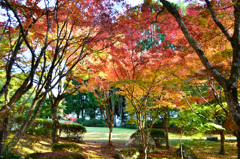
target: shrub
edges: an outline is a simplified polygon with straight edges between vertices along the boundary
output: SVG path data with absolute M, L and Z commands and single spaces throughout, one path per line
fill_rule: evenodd
M 108 125 L 104 122 L 106 121 L 102 118 L 100 120 L 94 119 L 84 120 L 83 124 L 84 126 L 93 127 L 105 127 Z
M 136 129 L 137 129 L 137 125 L 135 124 L 130 124 L 126 122 L 124 123 L 123 123 L 121 127 L 123 128 Z
M 40 159 L 70 159 L 68 158 L 73 159 L 84 159 L 83 155 L 79 153 L 62 152 L 61 152 L 49 152 L 45 153 L 34 153 L 27 156 L 26 159 L 37 159 L 35 158 Z
M 157 147 L 161 147 L 164 142 L 165 142 L 165 138 L 166 136 L 164 131 L 159 129 L 152 129 L 150 134 L 153 138 L 155 142 Z
M 4 156 L 0 156 L 0 159 L 22 159 L 22 157 L 18 154 L 12 153 L 8 153 Z
M 61 132 L 65 132 L 64 133 L 68 135 L 66 136 L 72 136 L 70 135 L 81 137 L 81 140 L 83 136 L 82 135 L 87 132 L 86 127 L 83 126 L 78 124 L 74 124 L 60 123 L 61 131 Z
M 153 127 L 163 127 L 164 125 L 163 121 L 160 119 L 158 119 L 154 122 Z
M 75 143 L 55 143 L 54 145 L 53 143 L 52 150 L 52 151 L 57 152 L 78 152 L 82 151 L 82 147 L 78 145 Z
M 78 123 L 83 125 L 84 119 L 82 118 L 78 118 L 77 120 L 77 124 Z
M 46 120 L 42 119 L 36 119 L 30 128 L 26 130 L 26 134 L 27 133 L 35 135 L 44 136 L 50 137 L 52 129 L 53 121 Z M 60 128 L 62 133 L 63 132 L 67 134 L 67 136 L 72 135 L 76 136 L 80 136 L 85 133 L 87 132 L 85 127 L 81 125 L 77 124 L 70 124 L 60 123 Z M 20 127 L 25 118 L 24 116 L 17 116 L 15 120 L 14 126 L 14 130 L 18 130 Z
M 15 121 L 12 125 L 12 126 L 11 130 L 15 131 L 20 129 L 21 125 L 23 122 L 25 118 L 25 116 L 19 115 L 15 118 L 14 122 Z

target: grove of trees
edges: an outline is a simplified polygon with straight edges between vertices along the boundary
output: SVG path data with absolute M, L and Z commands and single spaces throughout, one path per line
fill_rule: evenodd
M 1 9 L 0 36 L 0 97 L 0 143 L 8 139 L 11 123 L 17 115 L 25 115 L 25 119 L 11 141 L 12 145 L 16 145 L 25 132 L 33 123 L 36 118 L 46 110 L 51 111 L 53 126 L 52 143 L 58 143 L 59 122 L 57 111 L 61 102 L 66 105 L 65 113 L 75 112 L 85 120 L 85 110 L 91 119 L 96 117 L 96 110 L 100 110 L 109 128 L 109 145 L 112 145 L 111 134 L 116 115 L 124 117 L 123 107 L 134 116 L 143 141 L 145 158 L 147 158 L 148 139 L 154 122 L 161 116 L 164 122 L 166 132 L 168 132 L 167 117 L 171 110 L 179 110 L 179 119 L 182 118 L 185 123 L 189 122 L 183 114 L 190 111 L 197 116 L 188 117 L 220 130 L 221 137 L 221 154 L 225 154 L 224 143 L 224 129 L 232 133 L 237 137 L 238 147 L 238 158 L 240 158 L 240 111 L 239 100 L 240 40 L 240 0 L 234 0 L 186 0 L 186 3 L 171 3 L 166 0 L 144 0 L 143 4 L 133 7 L 123 0 L 94 0 L 90 1 L 76 0 L 41 0 L 28 0 L 24 1 L 2 0 L 0 4 Z M 0 154 L 4 154 L 9 149 L 2 143 L 0 149 Z M 165 146 L 169 150 L 169 143 Z M 148 123 L 149 116 L 152 122 Z M 183 124 L 179 120 L 179 125 Z

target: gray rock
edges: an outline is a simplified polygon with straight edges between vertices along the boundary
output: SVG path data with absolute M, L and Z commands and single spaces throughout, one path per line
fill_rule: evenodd
M 140 131 L 138 129 L 136 132 L 132 134 L 127 142 L 124 146 L 124 148 L 135 148 L 141 152 L 144 152 L 144 149 L 141 137 Z M 148 152 L 152 153 L 153 152 L 157 152 L 157 150 L 155 142 L 151 136 L 149 136 L 148 145 Z
M 191 148 L 185 145 L 182 145 L 182 147 L 183 158 L 192 159 L 198 159 L 198 158 L 195 154 Z M 176 152 L 180 155 L 178 156 L 181 156 L 181 147 L 179 148 L 178 148 Z
M 207 137 L 207 139 L 205 140 L 212 141 L 217 141 L 218 139 L 218 137 Z
M 141 156 L 140 155 L 139 151 L 135 148 L 117 148 L 119 149 L 115 149 L 114 156 L 115 159 L 137 159 Z

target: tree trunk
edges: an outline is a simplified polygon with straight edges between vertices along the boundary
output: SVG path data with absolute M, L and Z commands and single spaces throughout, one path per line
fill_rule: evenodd
M 181 159 L 183 159 L 183 152 L 182 149 L 183 151 L 182 146 L 182 142 L 183 132 L 183 128 L 182 126 L 181 131 L 180 143 L 180 147 Z
M 147 151 L 147 145 L 144 149 L 144 159 L 147 159 L 148 154 Z
M 228 86 L 231 87 L 224 90 L 226 97 L 227 102 L 229 110 L 230 113 L 232 118 L 238 129 L 239 131 L 240 129 L 240 107 L 238 101 L 238 97 L 237 88 L 231 88 L 235 86 L 232 86 L 232 87 Z
M 46 93 L 39 102 L 37 108 L 36 106 L 36 111 L 34 113 L 32 117 L 28 123 L 26 129 L 30 128 L 38 116 L 40 112 L 40 111 L 42 108 L 43 102 L 44 102 L 46 98 Z
M 170 148 L 169 143 L 168 129 L 167 118 L 167 114 L 165 111 L 164 118 L 164 122 L 166 137 L 165 136 L 166 140 L 166 149 L 169 149 Z
M 237 140 L 237 149 L 238 159 L 240 159 L 240 131 L 236 130 L 235 132 L 234 130 L 234 135 L 236 136 Z
M 222 130 L 220 131 L 221 143 L 221 148 L 219 154 L 225 154 L 225 150 L 224 143 L 225 139 L 224 134 L 224 130 Z
M 9 148 L 8 146 L 3 143 L 7 141 L 7 139 L 9 131 L 9 123 L 10 113 L 7 113 L 5 117 L 3 119 L 2 124 L 0 130 L 0 155 L 5 155 Z M 4 92 L 5 102 L 5 104 L 6 106 L 9 101 L 9 91 L 8 86 Z
M 8 128 L 9 123 L 8 125 L 9 120 L 9 116 L 8 116 L 4 118 L 0 128 L 0 144 L 1 142 L 0 147 L 0 155 L 3 156 L 4 156 L 4 155 L 7 151 L 7 146 L 3 143 L 6 142 L 8 135 L 9 126 Z
M 116 115 L 113 115 L 113 123 L 114 127 L 117 127 L 116 120 Z
M 38 101 L 37 97 L 36 99 L 35 97 L 32 103 L 31 107 L 28 112 L 28 113 L 23 122 L 23 123 L 20 128 L 16 133 L 14 137 L 11 141 L 11 143 L 14 147 L 18 142 L 19 140 L 25 132 L 27 128 L 27 126 L 28 124 L 33 111 Z
M 123 100 L 122 101 L 122 96 L 119 96 L 119 101 L 118 105 L 119 107 L 118 106 L 119 110 L 120 120 L 121 118 L 120 122 L 120 126 L 121 128 L 123 121 L 122 123 L 123 116 L 122 118 L 123 114 L 122 108 L 123 110 L 122 106 L 123 108 L 122 104 Z
M 53 123 L 52 132 L 53 130 L 52 137 L 52 144 L 57 143 L 58 143 L 59 138 L 59 134 L 60 128 L 59 128 L 60 126 L 57 115 L 57 108 L 60 101 L 56 100 L 55 103 L 51 106 L 52 110 L 51 108 L 52 114 L 52 119 Z
M 114 145 L 112 143 L 112 134 L 113 126 L 110 126 L 109 129 L 109 141 L 108 145 L 110 146 Z
M 142 142 L 144 150 L 144 159 L 147 159 L 148 153 L 148 145 L 149 135 L 151 135 L 147 133 L 149 133 L 148 128 L 146 130 L 148 131 L 145 133 L 144 129 L 145 131 L 144 127 L 142 127 L 140 131 L 141 133 L 142 138 Z

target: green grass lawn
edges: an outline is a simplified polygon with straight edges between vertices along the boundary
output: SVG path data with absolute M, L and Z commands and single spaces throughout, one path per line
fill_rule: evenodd
M 106 127 L 87 127 L 87 132 L 84 136 L 83 142 L 78 144 L 84 148 L 84 154 L 90 158 L 113 158 L 114 148 L 121 148 L 127 141 L 132 133 L 133 133 L 137 130 L 135 129 L 117 128 L 113 128 L 112 138 L 114 147 L 110 147 L 106 146 L 108 142 L 109 129 Z M 226 136 L 227 140 L 232 139 L 225 142 L 225 147 L 227 154 L 225 155 L 219 155 L 220 145 L 220 141 L 206 141 L 206 137 L 211 136 L 217 136 L 219 139 L 219 135 L 206 135 L 202 137 L 196 136 L 191 137 L 187 136 L 183 136 L 182 143 L 187 145 L 191 147 L 200 159 L 237 159 L 237 154 L 236 139 L 231 136 Z M 15 152 L 25 156 L 28 154 L 36 152 L 51 152 L 51 138 L 41 137 L 43 136 L 26 135 L 26 139 L 22 139 L 15 150 Z M 169 133 L 170 149 L 166 150 L 164 146 L 158 149 L 158 153 L 152 153 L 151 156 L 154 159 L 159 159 L 166 158 L 170 159 L 177 158 L 176 150 L 179 146 L 179 142 L 180 134 L 176 133 Z M 60 142 L 75 142 L 70 140 L 62 140 L 62 138 Z M 38 139 L 36 143 L 34 139 Z
M 84 140 L 91 141 L 89 140 L 96 141 L 108 140 L 109 136 L 109 131 L 108 127 L 85 127 L 87 128 L 87 132 L 84 136 Z M 126 141 L 129 139 L 130 135 L 134 133 L 137 129 L 118 128 L 113 128 L 112 139 L 113 141 L 117 141 L 121 140 L 122 141 Z M 197 139 L 205 140 L 208 136 L 215 136 L 219 138 L 221 137 L 218 135 L 205 135 L 203 136 L 183 136 L 183 143 L 186 139 L 186 141 Z M 171 140 L 180 142 L 179 141 L 181 135 L 177 133 L 169 133 L 169 138 L 171 143 Z M 225 136 L 226 140 L 234 140 L 237 138 L 231 135 L 227 135 Z
M 87 128 L 87 132 L 84 136 L 84 140 L 90 141 L 99 141 L 108 140 L 109 136 L 109 129 L 106 127 L 85 127 Z M 113 128 L 112 139 L 114 141 L 119 141 L 119 140 L 123 141 L 127 141 L 129 139 L 130 135 L 134 133 L 136 130 L 136 129 L 118 128 Z
M 237 158 L 236 145 L 236 138 L 231 135 L 226 135 L 225 149 L 226 149 L 227 154 L 225 155 L 219 155 L 220 145 L 220 141 L 207 141 L 206 138 L 210 136 L 217 136 L 220 140 L 220 136 L 216 134 L 216 135 L 208 134 L 210 135 L 198 136 L 183 136 L 182 141 L 182 143 L 187 145 L 190 146 L 199 157 L 200 158 L 204 159 L 206 158 L 211 159 L 222 158 L 220 159 L 231 158 Z M 106 127 L 87 127 L 87 132 L 84 137 L 85 142 L 86 141 L 100 141 L 98 142 L 105 141 L 105 143 L 108 139 L 109 129 Z M 115 141 L 125 141 L 125 142 L 129 139 L 130 135 L 136 131 L 136 129 L 117 128 L 113 128 L 112 140 Z M 163 144 L 163 149 L 162 147 L 161 151 L 166 153 L 165 155 L 169 154 L 171 159 L 171 153 L 175 154 L 176 149 L 179 148 L 180 142 L 180 134 L 176 133 L 169 133 L 169 139 L 171 150 L 165 150 L 164 148 L 165 144 Z

